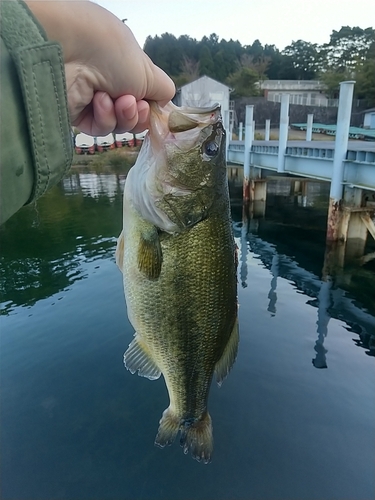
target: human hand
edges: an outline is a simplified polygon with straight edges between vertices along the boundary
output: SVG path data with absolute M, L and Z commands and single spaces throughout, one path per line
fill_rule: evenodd
M 58 41 L 62 46 L 65 68 L 68 103 L 72 124 L 83 132 L 93 135 L 105 135 L 111 132 L 122 133 L 127 131 L 140 132 L 148 128 L 150 109 L 147 100 L 153 100 L 164 106 L 174 96 L 175 90 L 173 81 L 158 67 L 153 63 L 140 47 L 129 28 L 107 10 L 89 1 L 44 1 L 26 0 L 27 5 L 44 28 L 49 39 Z

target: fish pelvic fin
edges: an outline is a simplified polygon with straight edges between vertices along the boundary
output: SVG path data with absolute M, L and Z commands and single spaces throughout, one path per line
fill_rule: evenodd
M 133 339 L 124 355 L 124 363 L 126 368 L 133 374 L 138 371 L 138 375 L 153 380 L 158 379 L 162 373 L 152 358 L 145 344 L 141 342 L 137 333 Z
M 124 232 L 122 231 L 118 238 L 117 243 L 115 255 L 117 265 L 121 271 L 122 272 L 123 272 L 123 268 L 124 250 Z
M 155 280 L 159 277 L 162 265 L 162 253 L 158 231 L 156 227 L 148 224 L 141 232 L 137 256 L 138 268 L 148 279 Z
M 220 386 L 228 374 L 235 361 L 237 355 L 239 339 L 239 331 L 238 318 L 236 318 L 234 326 L 231 335 L 222 355 L 219 361 L 216 363 L 215 370 L 217 384 Z
M 157 435 L 155 439 L 155 445 L 162 448 L 173 443 L 176 437 L 180 427 L 180 420 L 175 414 L 170 407 L 164 411 L 161 419 L 159 423 L 159 427 Z
M 191 421 L 187 421 L 182 425 L 180 440 L 180 444 L 183 448 L 184 453 L 186 454 L 190 452 L 193 458 L 198 461 L 202 461 L 206 464 L 210 462 L 213 449 L 213 441 L 212 422 L 209 413 L 206 411 L 200 419 Z

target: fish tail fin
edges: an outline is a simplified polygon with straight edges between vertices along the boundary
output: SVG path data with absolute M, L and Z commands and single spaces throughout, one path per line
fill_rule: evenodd
M 175 414 L 170 407 L 164 411 L 161 419 L 159 423 L 159 427 L 157 435 L 155 439 L 155 445 L 162 448 L 173 443 L 176 437 L 180 427 L 180 420 Z
M 208 412 L 205 412 L 201 419 L 192 421 L 187 421 L 181 431 L 180 443 L 183 448 L 185 455 L 190 451 L 194 459 L 198 461 L 202 461 L 206 464 L 210 462 L 213 449 L 213 440 L 212 423 L 211 418 Z

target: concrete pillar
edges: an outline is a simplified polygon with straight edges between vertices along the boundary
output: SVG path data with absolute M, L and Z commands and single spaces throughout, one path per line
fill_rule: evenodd
M 269 141 L 270 139 L 270 119 L 268 119 L 266 120 L 265 131 L 265 141 Z
M 312 141 L 312 134 L 313 118 L 313 114 L 308 114 L 307 117 L 307 124 L 306 137 L 306 141 Z
M 351 187 L 347 185 L 345 185 L 344 190 L 344 198 L 345 204 L 346 206 L 357 207 L 361 207 L 362 205 L 362 198 L 363 190 L 360 188 L 355 187 Z
M 230 136 L 229 125 L 229 111 L 225 109 L 223 117 L 223 122 L 226 133 L 226 156 L 226 162 L 228 162 L 228 153 Z
M 254 180 L 253 201 L 266 201 L 267 191 L 267 183 L 266 179 L 256 179 L 258 180 Z
M 344 175 L 344 162 L 347 152 L 349 131 L 353 94 L 355 81 L 345 81 L 340 83 L 339 107 L 338 108 L 337 125 L 335 141 L 335 149 L 333 162 L 332 177 L 330 191 L 330 198 L 328 214 L 327 233 L 327 241 L 337 241 L 339 238 L 340 226 L 342 215 L 343 177 Z
M 241 121 L 239 124 L 239 135 L 238 140 L 241 141 L 243 140 L 243 124 Z
M 252 144 L 253 138 L 253 115 L 254 105 L 246 105 L 245 132 L 245 140 L 244 163 L 244 172 L 243 195 L 243 201 L 248 203 L 249 199 L 249 191 L 250 169 L 250 152 Z
M 255 134 L 255 122 L 253 119 L 252 126 L 252 139 L 254 142 Z
M 279 138 L 278 164 L 277 172 L 281 173 L 285 171 L 285 154 L 287 143 L 288 136 L 289 116 L 289 104 L 290 94 L 282 94 L 281 99 Z
M 254 219 L 258 219 L 263 218 L 265 217 L 266 207 L 266 201 L 261 200 L 259 201 L 250 202 L 249 204 L 251 211 L 253 220 Z

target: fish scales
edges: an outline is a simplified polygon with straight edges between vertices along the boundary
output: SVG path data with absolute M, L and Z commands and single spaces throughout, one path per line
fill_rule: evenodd
M 129 188 L 137 180 L 135 166 L 124 194 L 124 229 L 118 244 L 117 261 L 124 274 L 124 286 L 129 318 L 136 331 L 135 338 L 125 354 L 125 364 L 130 371 L 154 379 L 163 373 L 171 403 L 161 419 L 156 444 L 162 447 L 173 442 L 178 432 L 181 432 L 180 442 L 186 452 L 190 451 L 195 459 L 209 462 L 212 452 L 212 428 L 207 406 L 210 384 L 216 368 L 219 383 L 226 376 L 236 356 L 238 339 L 237 318 L 237 293 L 235 248 L 229 213 L 229 200 L 225 164 L 223 157 L 225 141 L 221 123 L 215 114 L 213 123 L 203 123 L 193 144 L 181 152 L 180 148 L 174 148 L 174 137 L 167 139 L 167 148 L 162 142 L 160 148 L 164 153 L 165 174 L 173 188 L 179 186 L 177 194 L 170 193 L 169 187 L 166 195 L 160 198 L 160 192 L 154 203 L 166 215 L 167 224 L 174 223 L 175 227 L 170 232 L 155 224 L 146 209 L 142 208 Z M 213 162 L 211 155 L 202 162 L 202 143 L 216 151 L 212 143 L 214 137 L 219 146 Z M 189 127 L 197 128 L 194 123 L 188 122 Z M 145 162 L 150 153 L 146 147 Z M 171 104 L 171 114 L 176 108 Z M 148 196 L 144 189 L 142 196 Z

